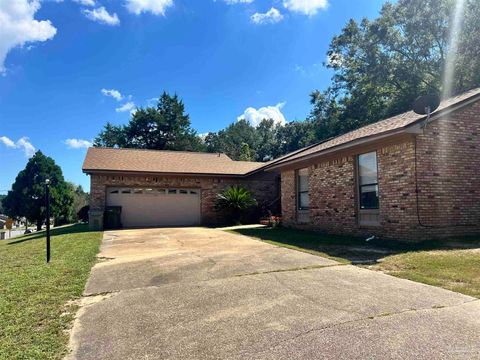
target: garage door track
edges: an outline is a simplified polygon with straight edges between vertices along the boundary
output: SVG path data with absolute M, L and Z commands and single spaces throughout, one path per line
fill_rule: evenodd
M 185 228 L 112 231 L 105 233 L 98 264 L 94 268 L 85 290 L 85 296 L 71 335 L 72 359 L 365 359 L 468 359 L 480 357 L 480 300 L 457 293 L 393 277 L 309 254 L 274 246 L 239 235 L 213 229 Z

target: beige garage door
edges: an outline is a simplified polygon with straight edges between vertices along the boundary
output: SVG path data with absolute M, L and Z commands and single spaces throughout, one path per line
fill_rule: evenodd
M 175 226 L 191 226 L 200 224 L 200 189 L 159 188 L 107 188 L 107 206 L 122 206 L 122 225 L 125 227 L 152 227 Z

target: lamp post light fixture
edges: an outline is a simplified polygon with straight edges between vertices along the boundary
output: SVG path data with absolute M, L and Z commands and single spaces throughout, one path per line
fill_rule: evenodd
M 46 213 L 46 253 L 47 263 L 51 262 L 50 261 L 50 179 L 46 179 L 45 182 L 45 191 Z

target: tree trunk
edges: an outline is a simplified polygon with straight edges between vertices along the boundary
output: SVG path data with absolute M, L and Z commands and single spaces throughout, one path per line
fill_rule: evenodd
M 37 228 L 37 232 L 38 231 L 42 230 L 42 226 L 43 222 L 42 220 L 37 220 L 37 225 L 36 223 Z

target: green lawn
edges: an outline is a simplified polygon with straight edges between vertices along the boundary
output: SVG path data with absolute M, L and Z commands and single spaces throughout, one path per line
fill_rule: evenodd
M 374 265 L 369 268 L 382 271 L 388 274 L 415 281 L 441 287 L 475 297 L 480 298 L 480 250 L 455 250 L 431 251 L 419 251 L 406 253 L 387 257 L 383 262 Z
M 436 241 L 426 241 L 418 243 L 409 243 L 375 240 L 368 242 L 360 238 L 328 235 L 314 232 L 282 228 L 252 228 L 248 229 L 239 229 L 232 231 L 276 245 L 303 251 L 337 260 L 343 263 L 351 263 L 360 265 L 396 276 L 444 288 L 480 298 L 480 236 L 467 238 Z
M 45 233 L 41 232 L 8 240 L 0 241 L 0 359 L 61 359 L 67 351 L 68 335 L 66 331 L 70 328 L 77 306 L 67 305 L 68 301 L 80 298 L 91 268 L 95 262 L 101 238 L 101 232 L 88 232 L 87 225 L 74 225 L 52 230 L 52 260 L 50 264 L 45 264 Z

